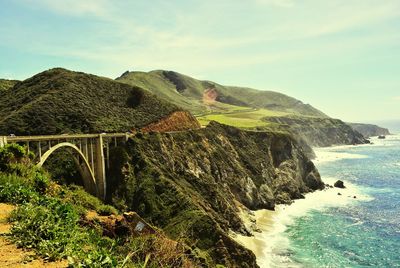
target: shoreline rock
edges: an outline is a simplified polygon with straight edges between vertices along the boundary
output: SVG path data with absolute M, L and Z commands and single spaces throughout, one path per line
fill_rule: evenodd
M 334 183 L 334 187 L 343 189 L 347 187 L 344 186 L 344 182 L 340 180 L 339 180 Z

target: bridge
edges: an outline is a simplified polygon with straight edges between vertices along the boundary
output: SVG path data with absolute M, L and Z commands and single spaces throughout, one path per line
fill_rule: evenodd
M 115 147 L 126 142 L 129 137 L 129 133 L 104 133 L 100 134 L 75 134 L 55 135 L 33 136 L 0 136 L 0 148 L 9 143 L 25 144 L 27 151 L 34 153 L 36 157 L 34 161 L 38 167 L 42 167 L 48 158 L 57 150 L 66 149 L 71 153 L 82 177 L 85 190 L 101 199 L 105 200 L 107 187 L 106 182 L 106 172 L 110 167 L 110 147 Z

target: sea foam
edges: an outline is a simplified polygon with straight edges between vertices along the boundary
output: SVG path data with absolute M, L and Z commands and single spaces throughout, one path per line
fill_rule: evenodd
M 296 218 L 306 216 L 309 212 L 317 210 L 322 211 L 330 207 L 335 207 L 346 206 L 354 202 L 369 201 L 373 199 L 370 196 L 363 194 L 360 188 L 342 178 L 327 177 L 323 177 L 323 181 L 331 186 L 339 179 L 343 180 L 346 187 L 345 189 L 333 188 L 327 188 L 324 190 L 307 194 L 305 199 L 300 199 L 289 205 L 280 205 L 276 206 L 276 211 L 269 217 L 272 217 L 272 226 L 261 233 L 256 235 L 257 238 L 265 241 L 265 247 L 261 256 L 257 256 L 257 260 L 260 267 L 302 267 L 302 265 L 291 258 L 290 245 L 290 239 L 284 234 L 287 227 L 293 224 Z M 359 154 L 334 152 L 340 148 L 336 147 L 320 148 L 315 150 L 317 157 L 315 162 L 317 166 L 321 163 L 353 158 L 366 158 L 367 156 Z

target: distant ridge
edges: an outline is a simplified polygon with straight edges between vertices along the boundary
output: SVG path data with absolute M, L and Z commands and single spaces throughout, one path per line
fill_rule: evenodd
M 200 114 L 208 111 L 211 109 L 215 111 L 222 111 L 226 110 L 226 105 L 241 106 L 255 108 L 263 108 L 275 111 L 286 112 L 298 115 L 320 117 L 326 117 L 328 116 L 315 108 L 296 99 L 278 92 L 258 90 L 245 87 L 226 86 L 210 81 L 200 80 L 172 71 L 158 70 L 147 72 L 125 72 L 115 80 L 132 85 L 141 87 L 156 94 L 183 108 L 187 109 L 196 114 Z
M 387 128 L 383 128 L 373 124 L 353 123 L 346 123 L 349 125 L 355 130 L 362 134 L 365 138 L 382 135 L 389 135 L 391 134 L 389 130 Z

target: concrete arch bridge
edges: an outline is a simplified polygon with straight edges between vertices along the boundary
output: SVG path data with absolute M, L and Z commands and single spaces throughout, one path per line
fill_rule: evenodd
M 35 161 L 37 166 L 41 167 L 46 161 L 55 151 L 65 149 L 69 150 L 74 157 L 75 162 L 83 179 L 85 190 L 101 199 L 105 200 L 107 188 L 106 172 L 110 166 L 110 147 L 115 147 L 125 143 L 129 137 L 129 133 L 104 133 L 100 134 L 78 134 L 31 136 L 0 136 L 0 148 L 8 143 L 14 143 L 25 144 L 28 152 L 34 152 L 36 157 Z

